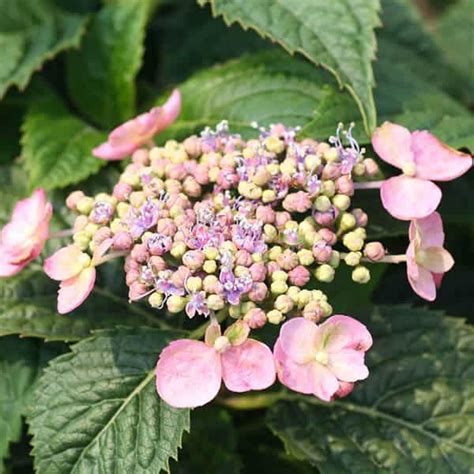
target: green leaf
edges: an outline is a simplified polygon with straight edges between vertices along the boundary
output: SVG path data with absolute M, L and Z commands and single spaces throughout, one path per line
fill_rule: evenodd
M 150 7 L 150 0 L 122 0 L 105 6 L 93 18 L 84 39 L 80 50 L 70 52 L 67 56 L 67 85 L 71 99 L 80 111 L 93 122 L 109 129 L 135 115 L 135 104 L 136 96 L 135 79 L 142 62 L 146 24 Z
M 8 456 L 9 444 L 20 439 L 23 421 L 22 417 L 26 415 L 28 406 L 36 381 L 47 361 L 63 352 L 63 346 L 48 344 L 32 339 L 25 339 L 21 340 L 16 337 L 2 337 L 0 344 L 0 473 L 2 470 L 1 461 Z
M 368 325 L 374 337 L 374 346 L 368 353 L 367 359 L 371 374 L 367 380 L 358 384 L 351 396 L 330 403 L 318 402 L 316 398 L 293 395 L 286 396 L 293 401 L 280 402 L 270 409 L 268 419 L 270 427 L 283 441 L 288 452 L 299 459 L 308 461 L 323 473 L 391 473 L 424 472 L 443 473 L 470 472 L 474 455 L 474 408 L 471 402 L 474 395 L 474 329 L 458 319 L 444 317 L 439 313 L 399 306 L 377 308 L 360 319 Z
M 12 278 L 0 280 L 0 335 L 17 334 L 24 336 L 44 338 L 48 340 L 62 340 L 73 341 L 88 337 L 93 330 L 105 328 L 113 328 L 119 325 L 140 326 L 145 324 L 159 326 L 163 324 L 159 318 L 137 304 L 129 304 L 127 300 L 99 286 L 102 281 L 100 275 L 94 292 L 83 305 L 71 314 L 59 315 L 56 310 L 56 304 L 58 283 L 50 280 L 40 270 L 28 269 Z
M 0 205 L 0 227 L 2 227 L 9 221 L 13 207 L 19 199 L 25 196 L 27 189 L 27 178 L 23 170 L 18 165 L 8 166 L 0 166 L 0 185 L 2 192 L 2 197 Z
M 368 135 L 376 127 L 376 111 L 372 91 L 374 84 L 371 62 L 375 58 L 376 44 L 374 28 L 381 25 L 378 15 L 380 5 L 378 0 L 356 0 L 349 2 L 345 0 L 334 0 L 329 3 L 323 0 L 253 0 L 244 2 L 237 0 L 197 0 L 201 4 L 210 3 L 214 16 L 221 15 L 227 24 L 237 22 L 245 29 L 250 28 L 255 30 L 262 36 L 279 43 L 291 54 L 300 53 L 316 65 L 320 65 L 330 71 L 337 79 L 340 84 L 348 89 L 358 104 Z
M 31 101 L 22 129 L 22 154 L 26 169 L 29 173 L 29 180 L 30 188 L 42 187 L 48 190 L 64 187 L 76 183 L 97 172 L 106 162 L 95 157 L 91 153 L 92 149 L 105 139 L 105 134 L 98 131 L 70 113 L 65 105 L 52 91 L 44 90 Z
M 40 474 L 107 472 L 157 473 L 163 470 L 169 471 L 169 458 L 176 458 L 183 432 L 189 430 L 189 410 L 171 408 L 158 398 L 155 386 L 154 367 L 160 351 L 169 341 L 178 337 L 179 333 L 161 331 L 149 328 L 100 332 L 74 346 L 71 353 L 55 359 L 40 380 L 36 392 L 34 408 L 29 422 L 33 438 L 36 471 Z
M 65 12 L 56 7 L 51 0 L 0 0 L 0 49 L 2 53 L 2 58 L 0 62 L 0 99 L 4 95 L 8 88 L 14 85 L 21 89 L 25 88 L 34 72 L 40 68 L 44 62 L 52 58 L 60 52 L 66 49 L 78 46 L 85 27 L 85 16 Z
M 257 133 L 251 124 L 256 121 L 260 125 L 282 122 L 289 126 L 297 126 L 304 125 L 313 119 L 315 109 L 329 97 L 333 97 L 336 89 L 333 79 L 324 71 L 315 69 L 305 61 L 291 58 L 279 51 L 268 51 L 261 53 L 243 57 L 209 69 L 195 75 L 179 86 L 183 99 L 183 107 L 178 121 L 164 133 L 160 134 L 160 141 L 173 137 L 182 138 L 188 134 L 201 130 L 207 125 L 213 126 L 223 119 L 229 120 L 232 131 L 248 136 Z M 334 133 L 338 123 L 335 110 L 331 133 Z M 330 115 L 331 111 L 326 104 L 326 113 Z

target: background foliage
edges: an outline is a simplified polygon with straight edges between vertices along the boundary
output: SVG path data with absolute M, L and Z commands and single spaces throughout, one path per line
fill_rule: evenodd
M 347 398 L 330 405 L 275 389 L 268 397 L 221 398 L 218 404 L 196 411 L 171 409 L 157 398 L 151 372 L 162 345 L 176 336 L 180 324 L 141 305 L 128 305 L 116 265 L 100 270 L 99 283 L 89 301 L 72 315 L 60 316 L 54 311 L 56 287 L 34 266 L 11 280 L 0 280 L 0 473 L 27 473 L 34 468 L 41 473 L 139 472 L 208 473 L 272 473 L 471 472 L 474 454 L 473 254 L 474 230 L 473 173 L 443 187 L 445 196 L 441 210 L 446 224 L 447 244 L 458 264 L 445 278 L 437 302 L 427 307 L 408 288 L 403 267 L 379 268 L 368 287 L 354 287 L 344 273 L 327 289 L 336 312 L 346 312 L 364 321 L 374 334 L 375 344 L 367 359 L 372 375 Z M 53 225 L 59 229 L 68 224 L 63 199 L 76 185 L 92 193 L 109 188 L 118 172 L 116 164 L 106 165 L 89 154 L 111 128 L 161 100 L 177 85 L 183 94 L 183 110 L 177 122 L 157 139 L 180 138 L 227 118 L 233 130 L 251 137 L 253 120 L 265 125 L 279 121 L 302 127 L 301 135 L 327 139 L 339 121 L 356 122 L 356 134 L 371 155 L 369 136 L 376 125 L 387 119 L 415 128 L 428 128 L 452 146 L 474 151 L 473 0 L 419 2 L 421 10 L 410 0 L 287 0 L 198 0 L 0 0 L 0 187 L 0 225 L 8 219 L 13 203 L 39 185 L 49 190 L 57 210 Z M 407 226 L 384 215 L 374 193 L 358 197 L 370 214 L 370 234 L 384 240 L 392 253 L 405 250 Z

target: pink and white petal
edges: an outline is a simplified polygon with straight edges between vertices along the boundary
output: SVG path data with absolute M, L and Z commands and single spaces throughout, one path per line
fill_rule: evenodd
M 178 89 L 174 89 L 172 93 L 166 102 L 162 107 L 161 113 L 155 133 L 158 133 L 171 125 L 175 121 L 179 114 L 181 110 L 181 95 Z
M 20 263 L 13 263 L 8 260 L 8 255 L 0 245 L 0 277 L 9 277 L 15 275 L 21 271 L 31 260 L 26 260 Z
M 318 328 L 314 323 L 302 317 L 296 317 L 284 323 L 281 328 L 279 338 L 282 350 L 295 362 L 302 364 L 314 359 L 318 337 Z
M 279 337 L 276 342 L 274 348 L 274 356 L 278 380 L 284 385 L 294 391 L 305 394 L 313 394 L 315 382 L 312 367 L 315 363 L 311 362 L 304 364 L 298 364 L 286 355 L 281 346 L 281 341 Z
M 352 391 L 354 387 L 354 383 L 350 382 L 339 381 L 339 387 L 333 398 L 342 398 L 348 396 Z
M 172 342 L 162 351 L 156 366 L 156 386 L 159 396 L 169 405 L 179 408 L 192 408 L 204 405 L 212 400 L 217 394 L 221 385 L 221 364 L 220 357 L 216 350 L 199 341 L 182 339 Z
M 472 167 L 473 163 L 471 155 L 457 151 L 442 142 L 432 134 L 426 131 L 416 131 L 412 133 L 412 148 L 415 156 L 416 170 L 416 176 L 423 179 L 438 181 L 447 181 L 452 180 L 464 174 Z
M 17 202 L 13 211 L 12 218 L 12 222 L 17 220 L 34 227 L 38 220 L 43 219 L 44 211 L 46 204 L 46 194 L 43 188 L 38 188 L 33 192 L 31 196 Z
M 76 276 L 67 280 L 61 281 L 58 293 L 58 312 L 61 314 L 69 313 L 81 305 L 89 295 L 93 289 L 96 277 L 96 269 L 93 267 L 89 267 L 84 269 Z
M 411 147 L 411 135 L 408 129 L 402 126 L 388 122 L 385 122 L 382 126 L 376 129 L 372 137 L 372 144 L 376 152 L 382 160 L 400 169 L 402 169 L 405 164 L 414 162 L 414 156 Z
M 434 301 L 436 298 L 436 287 L 434 278 L 432 273 L 428 270 L 418 265 L 416 267 L 416 277 L 414 272 L 414 268 L 409 265 L 407 260 L 407 274 L 409 282 L 414 292 L 422 298 L 429 301 Z
M 415 231 L 420 240 L 420 248 L 439 247 L 443 246 L 445 237 L 443 227 L 443 223 L 440 215 L 437 211 L 422 219 L 415 220 L 410 226 L 410 238 L 415 237 Z
M 329 352 L 328 368 L 339 380 L 347 382 L 354 382 L 358 380 L 362 380 L 368 377 L 369 372 L 364 362 L 364 352 L 359 350 L 349 349 L 344 349 L 334 352 Z
M 129 156 L 140 146 L 133 142 L 126 143 L 119 145 L 113 145 L 109 142 L 105 142 L 92 150 L 92 154 L 96 157 L 105 160 L 110 161 L 121 160 Z
M 114 239 L 112 238 L 108 238 L 110 239 L 106 239 L 99 244 L 94 251 L 92 260 L 93 264 L 97 264 L 100 260 L 110 248 L 112 246 Z
M 245 342 L 237 346 L 232 346 L 221 354 L 222 368 L 222 376 L 224 383 L 228 390 L 235 392 L 243 392 L 251 390 L 262 390 L 267 388 L 275 382 L 275 364 L 271 350 L 264 344 L 258 341 L 248 338 Z
M 51 256 L 46 259 L 43 266 L 45 273 L 52 279 L 60 281 L 70 279 L 79 274 L 84 267 L 81 259 L 83 252 L 75 245 L 69 245 L 58 250 Z
M 454 264 L 454 260 L 450 253 L 445 249 L 441 247 L 431 247 L 423 250 L 419 251 L 419 264 L 431 272 L 440 274 L 444 273 L 448 271 L 452 268 Z
M 407 269 L 407 274 L 409 278 L 416 279 L 418 278 L 419 271 L 418 270 L 418 265 L 416 261 L 416 254 L 415 256 L 416 248 L 416 243 L 413 241 L 411 241 L 408 247 L 406 252 L 407 262 L 406 261 Z
M 339 382 L 336 377 L 329 368 L 318 363 L 316 362 L 311 364 L 313 385 L 313 394 L 318 398 L 324 401 L 330 401 L 338 390 L 339 388 Z
M 439 205 L 442 195 L 441 190 L 432 182 L 401 175 L 384 181 L 381 187 L 381 198 L 383 206 L 392 216 L 398 219 L 403 220 L 421 219 L 433 213 Z
M 373 340 L 370 333 L 365 325 L 353 318 L 345 315 L 334 315 L 327 319 L 319 328 L 323 337 L 324 345 L 318 349 L 322 350 L 337 351 L 343 349 L 348 348 L 366 351 L 372 346 Z

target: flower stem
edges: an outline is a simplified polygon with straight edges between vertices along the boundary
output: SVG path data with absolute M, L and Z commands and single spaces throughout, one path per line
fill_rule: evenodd
M 117 258 L 124 257 L 130 254 L 130 252 L 128 251 L 115 251 L 117 252 L 112 252 L 100 258 L 95 264 L 95 266 L 97 266 L 107 262 L 108 261 L 112 260 Z
M 206 322 L 197 328 L 189 334 L 189 338 L 192 339 L 199 339 L 204 335 L 207 328 L 210 322 Z M 229 312 L 225 309 L 221 309 L 215 316 L 215 320 L 219 323 L 220 323 L 227 317 L 228 313 Z
M 48 236 L 48 239 L 60 238 L 69 237 L 73 235 L 74 234 L 74 230 L 72 229 L 66 229 L 59 231 L 50 233 Z
M 378 180 L 380 181 L 376 181 L 358 182 L 354 183 L 354 189 L 379 189 L 384 181 L 382 180 Z
M 396 264 L 403 263 L 407 261 L 407 256 L 404 254 L 400 254 L 398 255 L 387 255 L 376 261 L 371 260 L 365 257 L 362 257 L 361 260 L 362 262 L 371 263 L 385 263 Z M 343 259 L 349 254 L 347 253 L 341 252 L 340 255 L 341 259 Z

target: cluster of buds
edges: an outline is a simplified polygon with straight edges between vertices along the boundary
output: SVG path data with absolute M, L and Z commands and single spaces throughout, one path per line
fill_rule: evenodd
M 164 349 L 157 364 L 157 391 L 166 402 L 177 407 L 200 406 L 216 397 L 222 382 L 229 390 L 238 392 L 269 387 L 276 379 L 291 389 L 328 401 L 351 393 L 354 383 L 369 376 L 363 358 L 373 341 L 366 327 L 349 316 L 332 315 L 333 308 L 321 288 L 332 281 L 340 264 L 351 267 L 354 282 L 364 284 L 370 280 L 369 263 L 406 263 L 408 280 L 416 293 L 427 300 L 434 300 L 443 275 L 455 262 L 444 246 L 442 217 L 436 212 L 442 193 L 432 181 L 452 180 L 472 167 L 472 157 L 449 148 L 427 132 L 411 132 L 398 125 L 386 123 L 374 133 L 372 144 L 382 159 L 402 169 L 402 175 L 382 181 L 373 181 L 379 170 L 374 160 L 367 158 L 352 135 L 352 126 L 346 131 L 340 124 L 328 143 L 296 138 L 298 130 L 279 124 L 259 129 L 258 138 L 246 141 L 230 132 L 226 121 L 180 143 L 171 140 L 161 147 L 153 145 L 152 136 L 171 124 L 180 111 L 181 96 L 175 90 L 166 103 L 121 125 L 109 135 L 108 141 L 92 151 L 99 159 L 116 160 L 132 156 L 111 193 L 101 193 L 93 197 L 76 190 L 66 200 L 67 207 L 77 215 L 72 229 L 50 235 L 48 228 L 52 210 L 42 189 L 16 204 L 11 221 L 2 229 L 0 243 L 0 276 L 14 276 L 40 254 L 47 239 L 72 235 L 73 242 L 44 260 L 45 274 L 60 282 L 57 311 L 65 314 L 80 306 L 94 288 L 97 266 L 123 256 L 130 302 L 147 299 L 151 307 L 174 314 L 184 312 L 190 319 L 199 316 L 210 319 L 204 342 L 187 339 L 176 340 Z M 369 219 L 364 210 L 350 206 L 355 189 L 380 188 L 383 205 L 393 217 L 411 221 L 406 255 L 387 255 L 381 242 L 368 242 L 365 228 Z M 249 336 L 250 332 L 267 324 L 283 324 L 273 350 Z M 223 334 L 215 312 L 230 319 Z
M 296 141 L 295 130 L 278 125 L 260 131 L 259 138 L 247 141 L 229 133 L 226 121 L 213 130 L 207 129 L 199 136 L 193 136 L 180 143 L 169 141 L 163 146 L 136 150 L 110 195 L 103 193 L 90 197 L 77 190 L 67 198 L 67 206 L 78 214 L 74 226 L 74 242 L 84 252 L 93 253 L 98 245 L 110 240 L 113 251 L 128 252 L 125 263 L 126 277 L 131 302 L 147 297 L 151 306 L 177 313 L 185 311 L 189 318 L 228 308 L 231 317 L 244 320 L 252 328 L 259 328 L 267 322 L 277 324 L 298 314 L 316 323 L 332 314 L 332 308 L 317 282 L 331 282 L 341 261 L 353 268 L 352 277 L 356 283 L 367 283 L 371 276 L 363 260 L 377 261 L 384 257 L 384 248 L 380 242 L 366 242 L 367 214 L 361 209 L 351 209 L 351 197 L 354 191 L 352 174 L 361 177 L 377 173 L 377 166 L 373 160 L 364 158 L 349 129 L 346 133 L 339 127 L 330 144 L 311 140 Z M 346 137 L 347 147 L 341 142 Z

